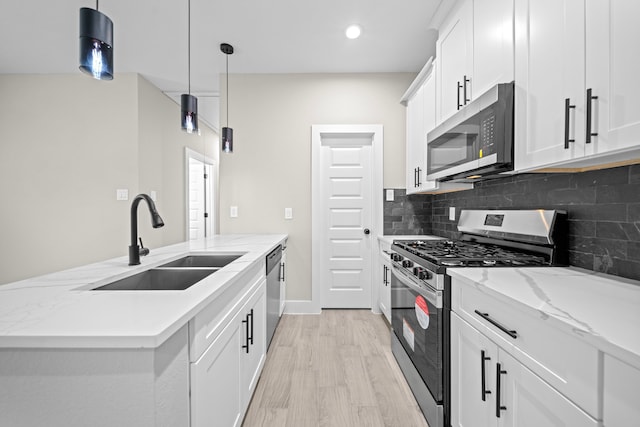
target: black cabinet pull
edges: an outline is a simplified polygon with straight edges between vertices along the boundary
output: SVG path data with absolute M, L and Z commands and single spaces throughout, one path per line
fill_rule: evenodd
M 486 357 L 485 352 L 483 349 L 481 352 L 481 390 L 482 394 L 481 395 L 482 401 L 486 401 L 486 396 L 487 394 L 491 394 L 491 390 L 486 390 L 486 379 L 485 362 L 491 360 L 491 358 L 490 357 Z
M 255 310 L 251 309 L 249 314 L 247 315 L 248 319 L 249 317 L 251 318 L 250 331 L 250 335 L 248 335 L 248 342 L 252 345 L 254 344 L 253 340 L 254 336 L 254 311 Z
M 501 364 L 497 363 L 496 386 L 496 417 L 500 419 L 500 414 L 502 410 L 506 410 L 508 407 L 501 405 L 501 375 L 507 373 L 507 371 L 501 369 Z
M 246 344 L 241 346 L 243 347 L 242 348 L 246 350 L 246 353 L 249 353 L 249 327 L 248 314 L 245 318 L 245 320 L 242 320 L 242 323 L 245 324 L 245 333 L 246 341 L 245 339 Z
M 464 76 L 463 77 L 463 93 L 464 105 L 471 101 L 470 100 L 467 96 L 467 84 L 470 83 L 470 79 L 468 79 L 466 75 Z
M 284 282 L 285 280 L 285 264 L 283 261 L 280 265 L 280 280 L 278 281 Z
M 383 283 L 386 287 L 387 285 L 387 266 L 385 265 L 383 265 Z
M 459 109 L 463 106 L 460 101 L 460 92 L 462 88 L 462 86 L 461 84 L 458 80 L 457 85 L 457 110 L 461 110 Z
M 421 183 L 420 176 L 421 172 L 421 168 L 419 166 L 417 169 L 417 187 L 420 187 Z
M 514 339 L 518 338 L 517 337 L 517 332 L 518 331 L 509 329 L 499 323 L 490 317 L 488 313 L 483 313 L 477 310 L 474 310 L 477 315 L 478 313 L 478 315 L 504 332 Z
M 592 95 L 592 88 L 587 89 L 586 112 L 586 138 L 585 143 L 590 145 L 592 136 L 597 136 L 598 133 L 592 133 L 592 106 L 593 100 L 598 99 L 598 97 Z
M 569 149 L 569 142 L 575 142 L 575 139 L 569 139 L 570 133 L 570 110 L 575 109 L 575 105 L 570 105 L 570 99 L 566 97 L 565 102 L 565 124 L 564 147 L 565 149 Z

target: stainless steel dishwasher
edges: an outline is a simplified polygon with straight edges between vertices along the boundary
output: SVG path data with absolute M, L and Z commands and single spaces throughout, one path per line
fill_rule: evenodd
M 267 298 L 266 307 L 267 311 L 266 315 L 267 345 L 268 349 L 280 318 L 279 314 L 280 302 L 280 265 L 282 257 L 282 245 L 278 245 L 275 249 L 268 254 L 266 258 L 266 273 L 267 277 L 266 290 Z

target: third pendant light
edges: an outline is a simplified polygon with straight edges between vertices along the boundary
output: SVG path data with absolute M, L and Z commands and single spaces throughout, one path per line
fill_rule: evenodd
M 221 51 L 226 55 L 226 104 L 227 106 L 226 111 L 227 113 L 226 118 L 227 126 L 222 128 L 222 139 L 221 143 L 222 151 L 226 153 L 233 153 L 233 128 L 228 127 L 229 117 L 229 80 L 228 61 L 229 55 L 234 54 L 234 49 L 231 45 L 223 42 L 220 46 Z

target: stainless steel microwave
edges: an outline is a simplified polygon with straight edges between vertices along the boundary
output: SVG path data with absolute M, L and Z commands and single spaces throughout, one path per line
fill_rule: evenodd
M 427 134 L 427 180 L 462 182 L 472 182 L 495 177 L 500 173 L 513 170 L 514 114 L 514 82 L 496 85 Z

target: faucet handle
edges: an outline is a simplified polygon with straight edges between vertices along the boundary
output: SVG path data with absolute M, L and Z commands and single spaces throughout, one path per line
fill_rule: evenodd
M 141 237 L 139 237 L 140 247 L 139 251 L 139 255 L 142 256 L 148 255 L 150 251 L 149 249 L 144 247 Z

